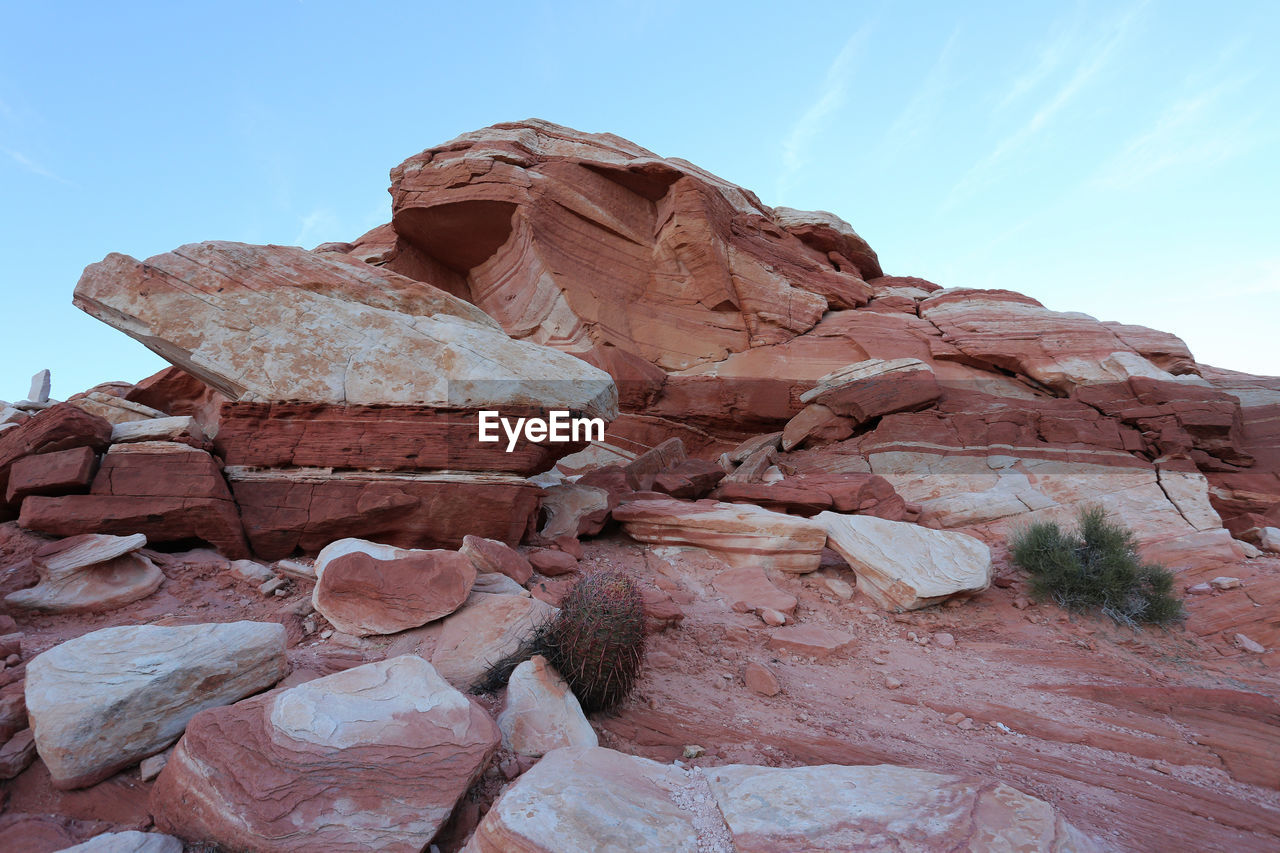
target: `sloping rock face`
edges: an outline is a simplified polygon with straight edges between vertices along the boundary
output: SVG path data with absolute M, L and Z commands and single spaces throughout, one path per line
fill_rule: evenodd
M 56 786 L 66 789 L 90 785 L 164 748 L 182 733 L 190 719 L 201 710 L 229 703 L 272 685 L 285 675 L 285 628 L 277 623 L 243 622 L 175 627 L 135 626 L 108 628 L 70 640 L 36 657 L 27 668 L 26 703 L 38 750 Z
M 197 715 L 162 771 L 151 796 L 157 826 L 187 839 L 252 851 L 294 851 L 305 847 L 328 851 L 418 851 L 424 849 L 499 745 L 499 729 L 481 708 L 445 682 L 425 660 L 409 654 L 355 668 Z

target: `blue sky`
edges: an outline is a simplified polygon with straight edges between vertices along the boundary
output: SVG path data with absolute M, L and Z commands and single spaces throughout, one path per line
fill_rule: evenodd
M 1204 363 L 1280 375 L 1280 50 L 1280 2 L 1001 3 L 650 3 L 440 3 L 0 3 L 0 399 L 21 399 L 33 371 L 52 368 L 56 398 L 113 378 L 136 381 L 164 365 L 140 345 L 70 307 L 71 293 L 82 269 L 114 250 L 142 258 L 205 238 L 302 245 L 353 238 L 389 218 L 388 170 L 411 154 L 487 124 L 535 116 L 585 130 L 614 132 L 666 156 L 681 156 L 756 192 L 766 204 L 832 210 L 851 222 L 879 253 L 885 270 L 954 286 L 1012 288 L 1052 307 L 1174 331 Z

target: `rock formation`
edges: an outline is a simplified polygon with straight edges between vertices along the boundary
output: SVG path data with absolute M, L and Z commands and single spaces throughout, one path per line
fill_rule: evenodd
M 1271 850 L 1280 834 L 1276 664 L 1280 661 L 1280 380 L 1203 366 L 1175 335 L 1049 309 L 1031 297 L 886 274 L 874 250 L 835 214 L 766 207 L 752 194 L 681 160 L 663 158 L 625 140 L 533 120 L 489 127 L 424 151 L 392 169 L 390 221 L 355 240 L 312 249 L 200 242 L 142 261 L 114 254 L 85 270 L 74 304 L 146 345 L 172 365 L 136 384 L 109 382 L 57 402 L 42 371 L 28 399 L 0 410 L 0 764 L 0 849 L 172 849 L 181 842 L 248 850 L 766 850 L 884 848 Z M 1188 618 L 1165 633 L 1136 633 L 1039 603 L 1004 547 L 1011 531 L 1097 504 L 1134 531 L 1143 556 L 1173 568 Z M 579 576 L 625 571 L 645 600 L 647 661 L 635 692 L 610 714 L 590 717 L 540 657 L 518 665 L 506 692 L 469 700 L 479 678 L 545 622 Z M 557 413 L 604 422 L 605 434 L 548 441 L 536 423 Z M 482 411 L 525 425 L 481 441 Z

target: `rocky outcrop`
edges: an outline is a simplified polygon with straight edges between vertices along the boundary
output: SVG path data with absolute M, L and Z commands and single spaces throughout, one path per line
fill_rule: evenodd
M 633 539 L 652 544 L 702 547 L 733 567 L 755 565 L 797 573 L 805 573 L 817 569 L 826 534 L 822 527 L 806 520 L 748 505 L 705 501 L 689 502 L 662 499 L 630 502 L 615 509 L 613 515 Z
M 827 531 L 829 546 L 843 557 L 857 574 L 860 588 L 886 609 L 912 610 L 938 603 L 956 594 L 976 592 L 987 588 L 991 582 L 992 568 L 990 548 L 978 539 L 959 532 L 930 530 L 916 525 L 863 516 L 822 513 L 814 519 Z
M 26 703 L 38 751 L 57 788 L 75 788 L 93 784 L 174 742 L 197 712 L 232 702 L 270 686 L 285 675 L 285 628 L 277 623 L 237 622 L 176 627 L 138 626 L 107 628 L 67 641 L 36 657 L 27 667 Z
M 48 544 L 36 550 L 29 561 L 39 578 L 38 585 L 8 594 L 4 599 L 12 606 L 28 610 L 57 613 L 76 612 L 101 612 L 146 597 L 155 591 L 164 580 L 163 574 L 151 560 L 136 551 L 147 543 L 143 534 L 123 537 L 100 534 L 84 534 Z
M 292 851 L 304 846 L 327 851 L 418 851 L 425 848 L 499 745 L 499 730 L 481 708 L 445 682 L 425 660 L 407 655 L 365 665 L 196 715 L 159 776 L 151 797 L 157 826 L 189 840 L 254 851 Z
M 537 655 L 515 667 L 508 682 L 506 705 L 496 721 L 502 733 L 503 746 L 523 755 L 538 757 L 561 747 L 593 747 L 598 745 L 598 737 L 587 720 L 577 699 L 564 680 L 541 655 Z
M 312 596 L 313 606 L 338 630 L 355 635 L 390 634 L 417 627 L 452 613 L 466 600 L 476 579 L 476 569 L 468 557 L 456 551 L 403 549 L 358 539 L 342 539 L 327 545 L 315 560 L 316 581 Z
M 99 457 L 92 447 L 80 447 L 72 449 L 24 457 L 13 463 L 9 472 L 9 481 L 4 498 L 9 505 L 19 505 L 24 498 L 33 495 L 54 495 L 87 492 L 98 469 Z

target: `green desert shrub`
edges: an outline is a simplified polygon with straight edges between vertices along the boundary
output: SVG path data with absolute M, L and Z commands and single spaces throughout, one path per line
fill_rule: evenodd
M 1111 519 L 1103 508 L 1094 506 L 1080 509 L 1077 532 L 1064 531 L 1056 522 L 1037 522 L 1017 532 L 1009 540 L 1012 561 L 1030 574 L 1032 595 L 1039 600 L 1052 600 L 1064 609 L 1082 611 L 1098 609 L 1118 622 L 1130 625 L 1141 623 L 1168 624 L 1183 617 L 1182 601 L 1173 593 L 1174 576 L 1161 565 L 1141 561 L 1132 531 Z
M 476 692 L 490 693 L 504 686 L 517 665 L 535 655 L 541 655 L 560 673 L 587 713 L 609 709 L 622 701 L 629 694 L 638 678 L 644 654 L 644 612 L 642 595 L 631 578 L 621 571 L 605 569 L 584 576 L 564 596 L 557 615 L 534 630 L 514 653 L 494 663 L 472 688 Z

